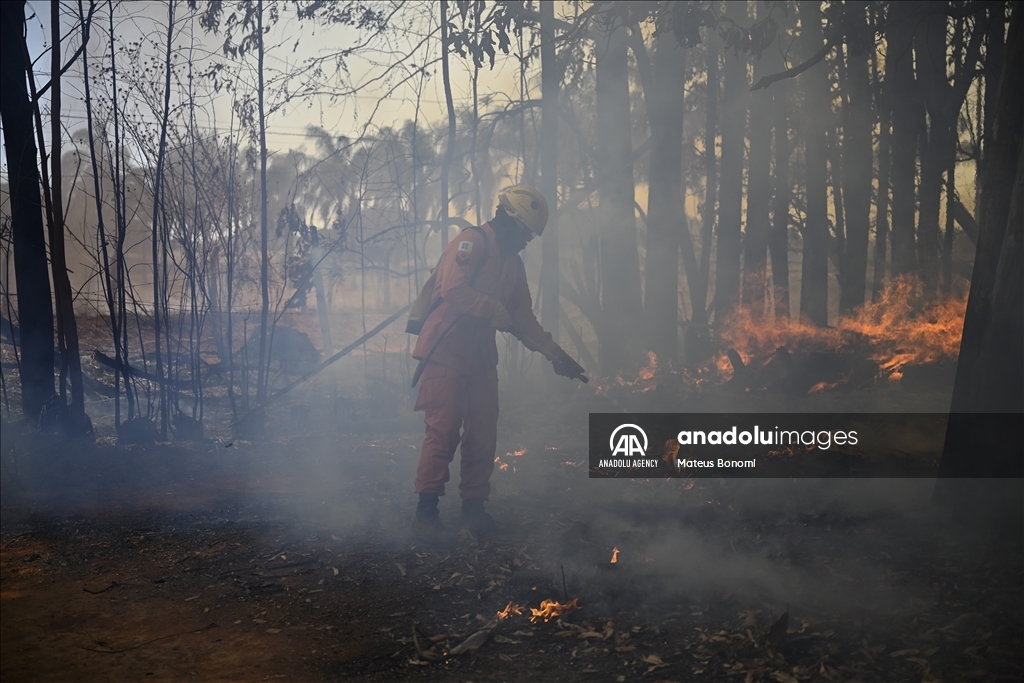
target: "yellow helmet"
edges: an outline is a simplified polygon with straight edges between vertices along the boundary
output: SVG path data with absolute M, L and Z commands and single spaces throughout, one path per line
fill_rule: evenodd
M 537 236 L 541 236 L 548 220 L 548 209 L 546 201 L 542 194 L 534 188 L 524 185 L 515 185 L 501 192 L 498 198 L 500 204 L 508 215 L 518 220 Z

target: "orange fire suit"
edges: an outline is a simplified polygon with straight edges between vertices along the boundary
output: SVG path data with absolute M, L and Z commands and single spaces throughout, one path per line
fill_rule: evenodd
M 474 229 L 465 229 L 443 251 L 431 302 L 441 301 L 426 319 L 413 352 L 413 358 L 422 359 L 444 332 L 460 314 L 468 314 L 453 326 L 437 347 L 424 369 L 415 410 L 425 412 L 426 435 L 422 445 L 415 484 L 416 493 L 444 494 L 450 466 L 461 440 L 460 494 L 463 499 L 488 499 L 496 449 L 498 409 L 498 356 L 494 328 L 490 321 L 497 301 L 506 307 L 512 322 L 529 341 L 523 343 L 534 351 L 539 344 L 553 351 L 560 349 L 535 318 L 523 262 L 518 254 L 505 258 L 500 256 L 494 230 L 486 223 L 479 228 L 486 236 Z M 485 259 L 478 272 L 474 274 L 481 259 Z

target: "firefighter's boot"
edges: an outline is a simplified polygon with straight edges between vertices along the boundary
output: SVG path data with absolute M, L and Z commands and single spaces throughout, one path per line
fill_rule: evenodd
M 427 494 L 420 494 L 413 524 L 413 535 L 415 539 L 433 545 L 443 545 L 451 542 L 452 537 L 441 521 L 438 506 L 439 498 L 438 494 Z
M 462 503 L 461 522 L 461 526 L 476 535 L 484 535 L 496 533 L 499 531 L 498 525 L 495 521 L 484 509 L 484 500 L 480 499 L 464 499 Z

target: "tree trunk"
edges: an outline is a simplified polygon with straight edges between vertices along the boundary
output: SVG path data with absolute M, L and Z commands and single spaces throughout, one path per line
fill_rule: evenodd
M 1018 477 L 1014 479 L 985 482 L 940 479 L 936 489 L 936 500 L 956 506 L 961 511 L 971 512 L 1001 493 L 996 487 L 1000 483 L 1014 494 L 1010 510 L 1015 517 L 1020 514 L 1020 425 L 990 415 L 994 413 L 1024 413 L 1024 323 L 1019 312 L 1024 308 L 1024 160 L 1022 156 L 1024 105 L 1017 67 L 1024 59 L 1024 12 L 1015 4 L 1010 22 L 1004 70 L 1001 76 L 988 158 L 984 166 L 983 188 L 978 209 L 979 239 L 945 442 L 939 471 L 940 477 Z
M 767 273 L 767 255 L 770 226 L 770 216 L 772 185 L 770 172 L 773 116 L 772 112 L 773 94 L 769 89 L 762 89 L 749 95 L 750 116 L 747 215 L 744 249 L 742 302 L 744 307 L 755 321 L 764 317 Z M 766 55 L 754 63 L 754 83 L 764 76 L 782 71 L 784 67 L 778 57 L 779 51 L 775 45 L 767 46 Z M 766 18 L 767 12 L 764 3 L 757 3 L 757 16 L 759 20 Z
M 828 240 L 829 234 L 827 204 L 827 154 L 826 123 L 831 117 L 827 66 L 823 61 L 803 74 L 806 177 L 806 212 L 803 240 L 800 315 L 802 321 L 819 326 L 827 326 L 828 278 Z M 800 3 L 802 53 L 805 59 L 818 52 L 823 44 L 820 3 L 805 0 Z
M 60 2 L 52 2 L 51 7 L 51 40 L 54 47 L 51 51 L 51 162 L 52 176 L 51 193 L 53 210 L 49 233 L 50 241 L 51 269 L 53 282 L 57 315 L 58 341 L 61 354 L 61 370 L 60 393 L 64 401 L 64 374 L 69 376 L 71 388 L 71 400 L 69 418 L 64 427 L 69 433 L 77 435 L 92 431 L 85 415 L 83 383 L 76 318 L 73 309 L 73 295 L 68 273 L 65 249 L 65 233 L 62 186 L 61 115 L 61 90 L 60 73 L 62 66 L 60 15 Z
M 791 189 L 789 175 L 789 167 L 792 145 L 789 136 L 789 114 L 791 103 L 791 87 L 788 80 L 773 85 L 773 103 L 775 155 L 774 197 L 772 211 L 772 224 L 768 244 L 771 260 L 774 309 L 776 322 L 790 320 L 789 263 L 788 236 Z
M 725 57 L 722 114 L 722 136 L 721 189 L 716 262 L 715 313 L 716 324 L 720 325 L 734 312 L 740 293 L 741 232 L 743 199 L 743 167 L 748 93 L 747 64 L 745 56 L 735 50 L 727 51 Z M 748 23 L 747 2 L 728 2 L 726 6 L 726 16 L 742 26 Z
M 448 0 L 441 0 L 440 5 L 442 64 L 442 73 L 448 120 L 448 131 L 445 156 L 443 162 L 441 176 L 441 228 L 442 248 L 448 245 L 449 219 L 449 175 L 454 153 L 456 126 L 456 116 L 453 103 L 449 63 L 448 36 Z
M 646 332 L 650 348 L 660 359 L 674 361 L 677 353 L 678 337 L 679 248 L 681 240 L 685 242 L 684 257 L 687 261 L 687 274 L 691 277 L 696 274 L 696 263 L 683 205 L 682 190 L 682 159 L 683 103 L 686 72 L 685 60 L 686 52 L 672 33 L 666 30 L 655 39 L 652 87 L 645 90 L 651 137 L 647 223 L 644 311 Z M 637 32 L 635 42 L 642 41 Z
M 549 220 L 542 243 L 541 281 L 540 286 L 541 310 L 541 324 L 558 341 L 560 303 L 559 288 L 559 236 L 557 228 L 558 182 L 557 176 L 558 154 L 558 136 L 559 86 L 563 75 L 556 60 L 555 47 L 554 4 L 549 2 L 539 3 L 541 23 L 542 112 L 541 133 L 541 192 L 549 204 Z
M 872 138 L 873 119 L 871 109 L 871 94 L 868 70 L 869 51 L 863 47 L 847 46 L 845 97 L 843 105 L 845 109 L 842 149 L 843 164 L 843 187 L 846 235 L 843 273 L 840 294 L 840 315 L 848 314 L 865 301 L 871 197 L 873 181 Z M 867 30 L 867 2 L 859 0 L 849 5 L 847 16 L 855 23 L 855 30 L 862 34 Z
M 939 278 L 939 225 L 941 198 L 943 186 L 942 175 L 948 164 L 944 163 L 948 124 L 946 114 L 947 108 L 943 96 L 947 90 L 946 55 L 946 3 L 940 0 L 922 4 L 924 11 L 918 19 L 914 39 L 916 70 L 928 112 L 927 122 L 919 120 L 921 130 L 918 241 L 918 260 L 920 277 L 926 296 L 934 295 L 937 290 Z
M 261 257 L 260 284 L 261 300 L 260 337 L 257 379 L 257 404 L 262 404 L 266 395 L 269 370 L 269 350 L 267 342 L 269 307 L 269 265 L 268 210 L 267 158 L 264 94 L 264 71 L 263 67 L 265 54 L 263 34 L 263 0 L 258 0 L 257 15 L 258 85 L 258 104 L 260 151 L 260 223 Z
M 614 24 L 603 30 L 596 40 L 596 138 L 595 151 L 601 182 L 599 232 L 602 312 L 604 335 L 599 340 L 599 353 L 602 369 L 610 375 L 618 372 L 637 360 L 636 347 L 639 337 L 636 333 L 642 323 L 642 301 L 638 260 L 631 139 L 630 99 L 627 54 L 627 29 L 617 18 Z
M 917 268 L 915 217 L 915 185 L 917 141 L 923 109 L 918 100 L 912 48 L 916 3 L 890 2 L 886 28 L 887 47 L 885 70 L 885 86 L 888 102 L 891 108 L 891 131 L 890 177 L 892 194 L 891 259 L 891 271 L 894 278 L 913 273 Z
M 704 136 L 705 198 L 702 216 L 700 265 L 696 277 L 691 277 L 687 271 L 687 281 L 693 309 L 690 324 L 686 327 L 684 337 L 684 349 L 685 359 L 688 364 L 696 364 L 709 358 L 713 351 L 708 324 L 708 313 L 707 296 L 710 277 L 711 254 L 717 208 L 717 177 L 716 142 L 718 123 L 719 78 L 718 74 L 719 56 L 717 35 L 710 31 L 705 44 L 706 68 L 706 111 Z
M 37 149 L 33 138 L 32 109 L 26 85 L 27 64 L 24 39 L 25 21 L 25 1 L 0 3 L 0 73 L 3 83 L 0 93 L 0 114 L 2 118 L 10 186 L 11 216 L 19 323 L 21 332 L 21 355 L 22 410 L 25 418 L 34 422 L 47 399 L 54 395 L 53 374 L 54 356 L 53 352 L 54 326 L 43 223 L 39 173 L 36 164 Z
M 872 65 L 875 84 L 875 93 L 880 129 L 878 149 L 878 181 L 876 197 L 876 231 L 873 260 L 872 301 L 876 302 L 881 298 L 886 279 L 887 255 L 887 246 L 889 235 L 889 183 L 891 139 L 890 130 L 890 111 L 887 85 L 883 84 L 879 73 L 877 52 L 872 51 Z

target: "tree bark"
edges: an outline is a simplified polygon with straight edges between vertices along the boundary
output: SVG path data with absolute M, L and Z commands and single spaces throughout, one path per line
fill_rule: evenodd
M 627 52 L 627 29 L 617 18 L 603 30 L 596 39 L 596 135 L 595 154 L 601 179 L 599 233 L 603 329 L 605 333 L 599 340 L 599 358 L 603 370 L 611 375 L 637 360 L 638 331 L 642 322 L 642 301 L 637 246 L 632 151 L 630 135 L 630 103 Z
M 917 143 L 920 123 L 923 119 L 923 108 L 918 99 L 912 47 L 916 4 L 905 2 L 890 3 L 886 27 L 887 48 L 885 70 L 886 98 L 891 108 L 890 169 L 892 219 L 891 234 L 891 274 L 895 278 L 912 273 L 917 269 L 915 214 L 915 188 Z
M 1022 155 L 1024 104 L 1017 65 L 1024 61 L 1024 12 L 1015 4 L 1011 18 L 1004 66 L 1000 81 L 988 159 L 983 167 L 985 175 L 978 214 L 979 239 L 946 437 L 939 471 L 940 477 L 1019 477 L 1015 479 L 986 482 L 940 479 L 935 491 L 936 499 L 969 513 L 1010 489 L 1017 500 L 1010 500 L 1010 510 L 1015 517 L 1020 515 L 1020 424 L 990 416 L 994 413 L 1024 413 L 1024 324 L 1020 313 L 1024 306 L 1024 159 Z
M 26 420 L 35 420 L 45 402 L 54 395 L 53 374 L 54 356 L 53 351 L 54 327 L 44 234 L 39 172 L 36 163 L 37 149 L 33 138 L 32 109 L 26 85 L 27 64 L 24 37 L 25 25 L 24 0 L 0 3 L 0 75 L 4 84 L 0 91 L 0 117 L 2 117 L 10 187 L 11 217 L 21 345 L 22 412 Z
M 257 373 L 257 405 L 262 405 L 266 395 L 269 370 L 269 350 L 267 341 L 269 310 L 269 257 L 267 159 L 265 112 L 264 95 L 264 72 L 263 68 L 265 54 L 263 32 L 263 0 L 258 0 L 257 15 L 258 85 L 257 83 L 260 150 L 260 229 L 261 259 L 260 280 L 261 304 L 259 362 Z
M 829 234 L 827 204 L 827 154 L 826 121 L 831 118 L 827 64 L 819 63 L 803 75 L 805 147 L 806 211 L 803 239 L 800 315 L 802 321 L 819 326 L 827 326 L 828 280 L 828 240 Z M 800 3 L 802 53 L 806 59 L 819 51 L 823 44 L 820 3 L 805 0 Z
M 752 319 L 760 321 L 764 316 L 767 272 L 767 255 L 770 226 L 770 216 L 772 184 L 770 167 L 771 163 L 773 93 L 767 88 L 750 93 L 749 150 L 747 213 L 744 247 L 742 303 Z M 762 59 L 757 60 L 754 65 L 754 83 L 764 76 L 781 71 L 784 66 L 776 56 L 779 52 L 776 46 L 770 45 Z M 757 19 L 766 19 L 767 12 L 764 3 L 757 3 Z
M 87 424 L 84 405 L 84 392 L 76 318 L 73 309 L 73 295 L 67 267 L 65 248 L 65 231 L 62 186 L 61 86 L 60 77 L 62 66 L 60 15 L 60 2 L 51 2 L 51 78 L 50 82 L 51 104 L 51 164 L 52 174 L 51 195 L 53 208 L 49 234 L 50 240 L 51 270 L 53 282 L 57 315 L 58 345 L 61 355 L 61 370 L 60 393 L 63 401 L 65 392 L 63 378 L 66 372 L 70 380 L 71 390 L 70 418 L 64 427 L 69 433 L 77 435 L 91 431 L 91 424 Z
M 788 237 L 791 191 L 789 168 L 792 146 L 789 135 L 789 119 L 791 103 L 791 87 L 788 81 L 775 84 L 773 88 L 774 148 L 774 196 L 772 210 L 772 223 L 768 243 L 771 261 L 774 310 L 776 322 L 790 320 L 789 261 Z
M 557 174 L 558 160 L 558 144 L 559 86 L 563 75 L 555 54 L 554 3 L 544 2 L 539 4 L 541 37 L 542 101 L 541 144 L 541 192 L 549 204 L 549 219 L 542 242 L 541 289 L 541 325 L 551 333 L 557 342 L 560 319 L 559 270 L 559 236 L 557 228 L 558 184 Z
M 882 83 L 878 67 L 878 58 L 877 51 L 872 52 L 872 66 L 875 84 L 875 95 L 880 129 L 878 148 L 878 182 L 876 196 L 876 232 L 873 258 L 872 301 L 879 301 L 885 286 L 887 265 L 887 247 L 889 236 L 889 184 L 891 140 L 890 128 L 891 122 L 888 92 L 888 86 Z
M 845 73 L 845 97 L 842 105 L 845 109 L 842 146 L 843 168 L 842 184 L 844 201 L 846 235 L 839 309 L 841 315 L 848 314 L 864 303 L 865 298 L 873 168 L 872 149 L 872 129 L 874 125 L 871 109 L 871 94 L 868 70 L 869 51 L 863 46 L 848 46 Z M 854 30 L 863 35 L 868 32 L 866 0 L 859 0 L 848 5 L 847 18 L 857 26 Z
M 664 31 L 655 39 L 653 65 L 653 87 L 644 89 L 651 134 L 645 273 L 645 293 L 644 302 L 645 328 L 650 348 L 661 359 L 672 361 L 676 360 L 678 341 L 679 243 L 684 242 L 684 257 L 687 261 L 687 276 L 696 275 L 696 262 L 685 214 L 682 193 L 682 141 L 686 51 L 670 31 Z M 642 40 L 637 32 L 634 43 L 641 42 L 639 49 L 643 49 Z
M 440 5 L 442 63 L 442 74 L 448 120 L 448 131 L 445 156 L 443 161 L 441 177 L 441 228 L 442 248 L 448 244 L 449 234 L 449 175 L 454 153 L 456 126 L 456 116 L 454 108 L 451 86 L 449 62 L 448 37 L 448 0 L 441 0 Z
M 734 50 L 725 54 L 722 112 L 722 137 L 721 188 L 716 263 L 715 312 L 716 324 L 721 325 L 733 313 L 738 303 L 740 291 L 741 234 L 743 199 L 743 169 L 748 91 L 747 61 L 744 55 Z M 748 23 L 747 2 L 728 2 L 726 6 L 726 16 L 742 26 Z

